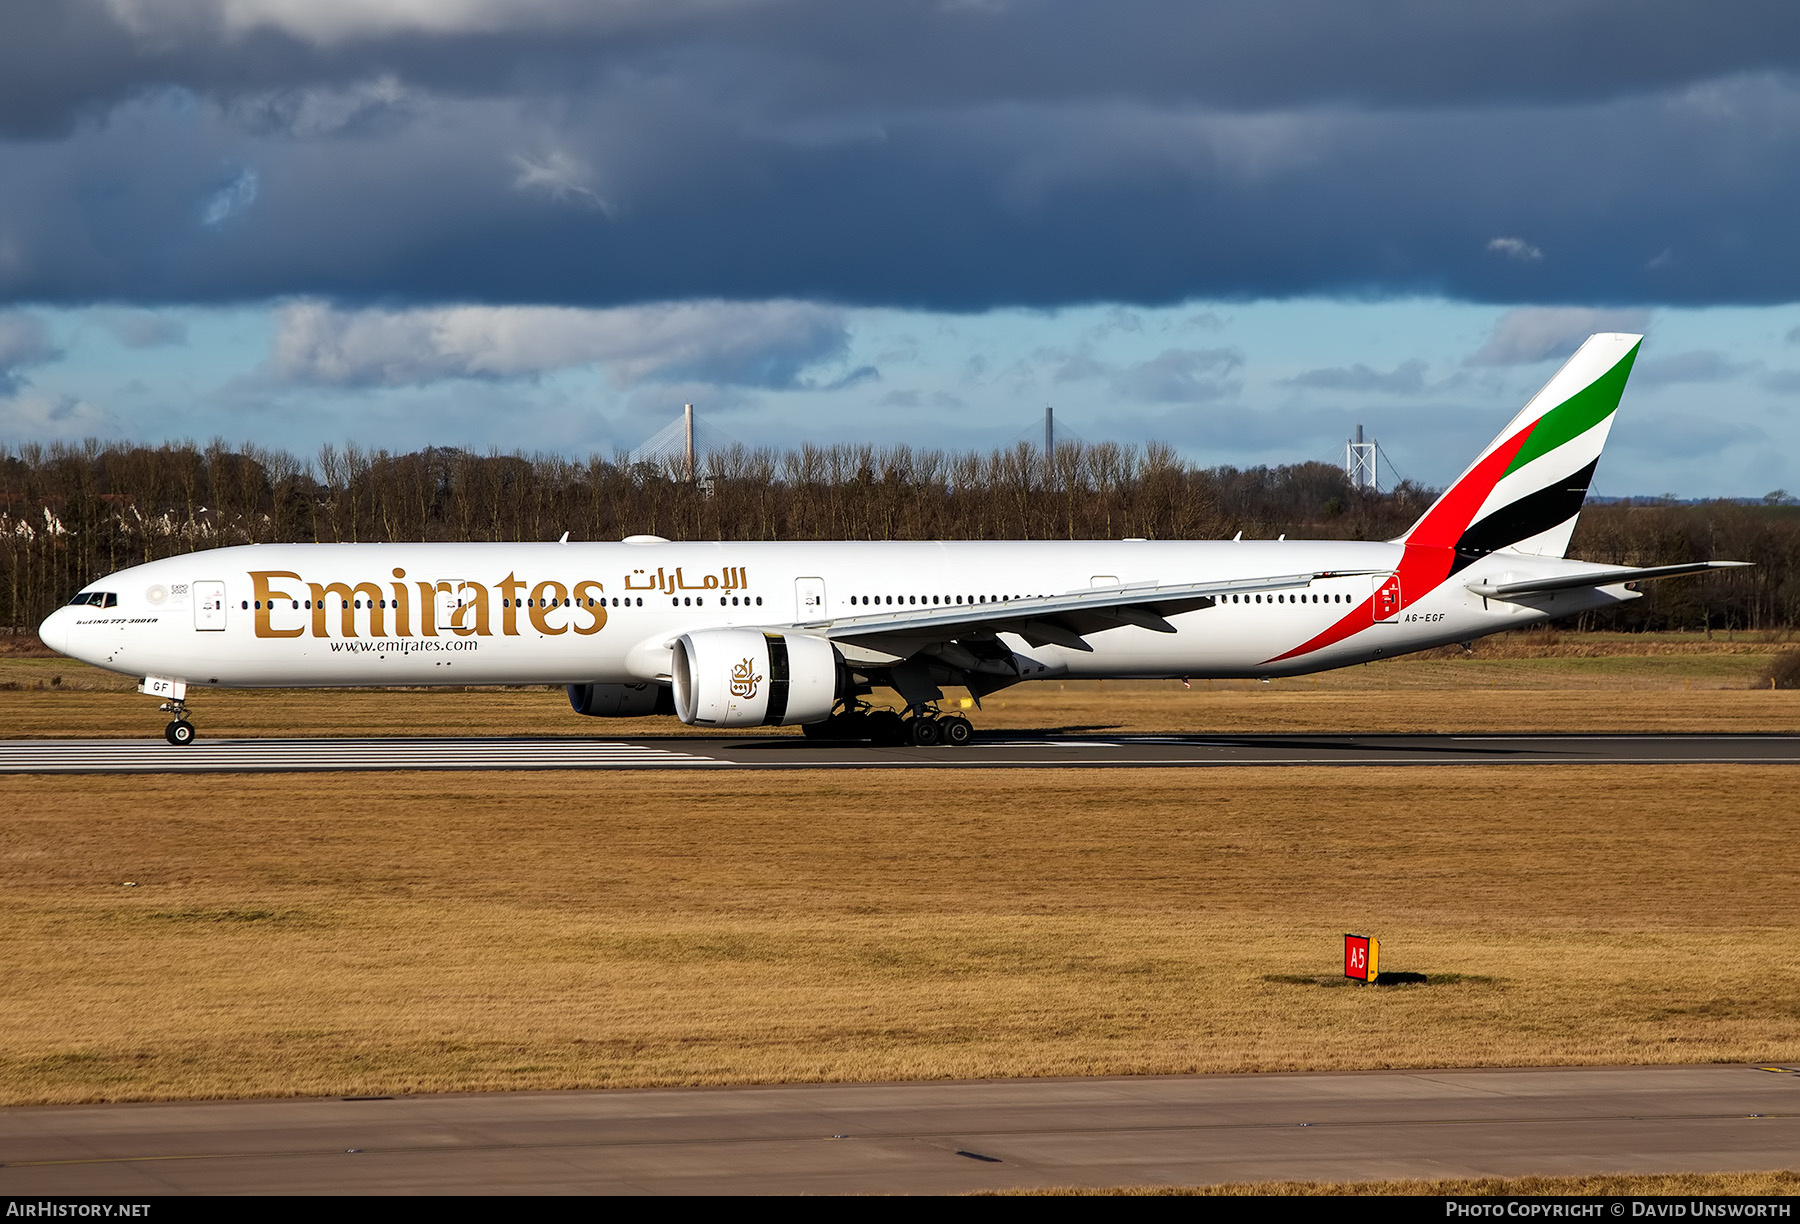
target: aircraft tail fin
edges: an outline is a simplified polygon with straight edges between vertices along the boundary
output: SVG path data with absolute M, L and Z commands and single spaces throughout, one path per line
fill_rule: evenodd
M 1564 557 L 1643 336 L 1635 334 L 1603 333 L 1591 336 L 1399 542 L 1455 550 L 1454 570 L 1500 548 L 1540 556 Z

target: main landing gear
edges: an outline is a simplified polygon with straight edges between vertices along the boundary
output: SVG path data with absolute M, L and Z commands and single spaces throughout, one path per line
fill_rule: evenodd
M 161 711 L 174 715 L 174 719 L 168 723 L 165 729 L 165 737 L 172 746 L 187 746 L 193 742 L 197 734 L 194 724 L 187 719 L 188 712 L 184 702 L 179 699 L 163 703 L 160 707 Z
M 973 738 L 974 728 L 968 719 L 960 715 L 939 716 L 929 711 L 922 711 L 906 722 L 910 743 L 916 746 L 930 746 L 936 744 L 955 747 L 966 746 Z
M 803 726 L 807 738 L 826 740 L 867 740 L 879 745 L 928 747 L 938 745 L 960 747 L 970 743 L 974 735 L 973 723 L 959 714 L 941 715 L 929 707 L 919 707 L 906 717 L 891 709 L 872 710 L 867 708 L 842 710 L 823 722 Z

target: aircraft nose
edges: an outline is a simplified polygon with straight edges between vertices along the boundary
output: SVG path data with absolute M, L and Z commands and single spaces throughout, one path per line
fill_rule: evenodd
M 68 654 L 69 622 L 69 608 L 63 607 L 51 613 L 39 626 L 38 635 L 44 645 L 60 654 Z

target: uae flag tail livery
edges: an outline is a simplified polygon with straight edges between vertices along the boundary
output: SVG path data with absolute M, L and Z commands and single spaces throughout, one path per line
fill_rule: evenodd
M 1533 556 L 1564 557 L 1643 337 L 1612 333 L 1592 335 L 1399 542 L 1408 548 L 1407 565 L 1416 567 L 1420 577 L 1441 581 L 1500 548 Z

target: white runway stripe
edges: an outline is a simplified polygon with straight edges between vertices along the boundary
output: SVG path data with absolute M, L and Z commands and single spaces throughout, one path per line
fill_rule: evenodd
M 0 773 L 133 772 L 231 772 L 325 770 L 464 769 L 589 769 L 719 765 L 723 762 L 687 753 L 628 743 L 555 740 L 477 740 L 381 739 L 377 740 L 237 740 L 202 741 L 180 748 L 156 741 L 97 741 L 0 744 Z

